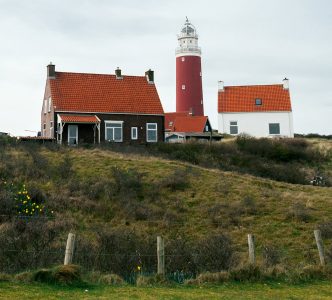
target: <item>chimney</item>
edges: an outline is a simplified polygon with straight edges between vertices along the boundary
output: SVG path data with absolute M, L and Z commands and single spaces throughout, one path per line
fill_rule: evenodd
M 149 84 L 154 84 L 154 70 L 153 72 L 150 68 L 149 70 L 145 72 L 145 75 L 147 80 Z
M 218 81 L 218 92 L 224 92 L 224 81 Z
M 122 75 L 121 74 L 121 68 L 120 70 L 118 66 L 117 69 L 115 71 L 116 79 L 123 79 Z
M 55 66 L 51 61 L 47 67 L 47 78 L 50 79 L 55 79 Z
M 283 80 L 283 89 L 288 90 L 289 90 L 289 79 L 285 78 Z

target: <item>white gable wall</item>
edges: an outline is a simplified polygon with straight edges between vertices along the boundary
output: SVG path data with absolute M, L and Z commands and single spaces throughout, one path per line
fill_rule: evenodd
M 219 133 L 223 133 L 230 134 L 230 122 L 237 121 L 238 130 L 238 134 L 244 133 L 256 137 L 270 137 L 277 136 L 290 137 L 294 137 L 293 123 L 292 112 L 243 112 L 239 113 L 218 113 L 218 129 Z M 280 135 L 269 135 L 269 123 L 280 123 Z

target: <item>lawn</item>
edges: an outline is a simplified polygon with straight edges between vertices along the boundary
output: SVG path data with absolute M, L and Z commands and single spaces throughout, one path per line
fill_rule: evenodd
M 28 284 L 0 282 L 0 299 L 226 299 L 271 299 L 332 299 L 332 286 L 331 282 L 324 282 L 296 285 L 290 285 L 274 283 L 262 284 L 242 284 L 230 283 L 218 286 L 191 287 L 187 286 L 163 287 L 145 287 L 123 286 L 118 287 L 102 286 L 98 286 L 87 288 L 75 288 L 54 286 L 38 284 Z

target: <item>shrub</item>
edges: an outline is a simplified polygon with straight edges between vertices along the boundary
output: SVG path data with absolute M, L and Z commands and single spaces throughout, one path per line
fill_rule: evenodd
M 6 281 L 10 281 L 12 280 L 12 276 L 8 274 L 2 273 L 0 273 L 0 282 Z
M 33 281 L 33 273 L 31 272 L 26 271 L 24 272 L 19 273 L 14 276 L 14 280 L 19 282 L 28 283 Z
M 78 284 L 82 283 L 81 272 L 80 267 L 76 265 L 62 265 L 55 267 L 52 269 L 42 269 L 35 272 L 32 277 L 33 281 L 36 281 L 44 283 L 53 284 L 69 285 Z
M 263 249 L 262 253 L 264 261 L 264 265 L 269 267 L 274 266 L 280 263 L 281 257 L 281 253 L 279 249 L 273 245 L 265 245 L 264 247 L 263 245 Z
M 332 237 L 332 221 L 328 221 L 330 222 L 323 223 L 318 225 L 318 228 L 321 232 L 322 238 L 327 239 L 331 239 Z
M 230 277 L 229 272 L 223 271 L 219 272 L 213 273 L 208 272 L 199 274 L 196 279 L 190 279 L 185 281 L 185 284 L 188 285 L 200 285 L 208 283 L 217 284 L 223 283 L 229 281 Z
M 166 279 L 166 277 L 162 275 L 156 274 L 158 275 L 146 276 L 140 275 L 137 277 L 136 284 L 138 286 L 144 287 L 148 286 L 159 285 L 170 285 L 170 281 Z
M 193 254 L 192 252 L 193 248 L 191 243 L 187 240 L 183 238 L 179 237 L 166 242 L 168 243 L 165 246 L 167 253 L 165 260 L 166 260 L 167 271 L 170 273 L 180 272 L 189 273 L 193 274 L 196 273 L 196 266 Z
M 250 282 L 255 282 L 260 281 L 263 277 L 261 270 L 258 266 L 249 264 L 247 265 L 242 266 L 230 271 L 230 278 L 236 281 L 243 282 L 249 281 Z
M 172 192 L 185 190 L 188 187 L 189 183 L 189 169 L 184 169 L 178 168 L 171 174 L 166 177 L 161 183 L 161 187 L 167 188 L 171 190 Z
M 299 202 L 296 202 L 290 207 L 288 212 L 287 215 L 288 218 L 298 220 L 296 221 L 308 222 L 311 218 L 310 212 L 308 208 L 303 204 Z
M 199 272 L 207 272 L 205 271 L 216 272 L 222 270 L 228 270 L 233 263 L 234 253 L 232 242 L 230 238 L 223 234 L 213 234 L 204 238 L 199 241 L 195 247 L 195 261 L 197 268 Z
M 302 268 L 296 269 L 289 273 L 287 280 L 293 283 L 298 283 L 311 281 L 316 280 L 322 280 L 331 279 L 332 277 L 332 271 L 330 267 L 326 267 L 314 265 L 308 265 Z
M 125 280 L 124 282 L 123 278 L 116 274 L 103 274 L 105 275 L 101 275 L 98 282 L 102 284 L 109 285 L 121 285 L 125 284 Z

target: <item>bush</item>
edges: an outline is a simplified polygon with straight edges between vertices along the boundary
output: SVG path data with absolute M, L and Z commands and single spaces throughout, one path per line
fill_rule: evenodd
M 242 266 L 230 271 L 230 278 L 235 281 L 244 282 L 248 281 L 250 282 L 254 282 L 261 281 L 263 277 L 261 270 L 258 266 L 249 264 L 247 265 Z
M 79 266 L 75 265 L 61 265 L 51 269 L 42 269 L 35 272 L 32 277 L 33 281 L 36 281 L 44 283 L 52 284 L 71 285 L 76 284 L 80 284 L 83 282 L 81 276 L 81 271 Z
M 199 272 L 204 272 L 208 271 L 213 272 L 217 272 L 221 270 L 228 270 L 231 266 L 233 262 L 234 256 L 234 251 L 231 239 L 223 234 L 214 234 L 202 239 L 196 244 L 195 248 L 195 263 Z
M 328 221 L 330 222 L 323 223 L 318 225 L 318 228 L 321 232 L 322 238 L 327 239 L 332 239 L 332 221 Z
M 281 259 L 281 253 L 279 249 L 273 245 L 265 245 L 264 247 L 263 245 L 263 249 L 262 253 L 264 261 L 264 265 L 268 267 L 274 266 L 280 263 Z
M 316 280 L 322 280 L 331 279 L 332 277 L 332 271 L 330 267 L 326 267 L 314 265 L 309 265 L 300 269 L 296 269 L 289 273 L 287 280 L 293 283 L 298 283 L 311 281 Z
M 149 276 L 145 276 L 141 275 L 138 276 L 136 281 L 136 285 L 142 287 L 158 285 L 169 285 L 171 284 L 169 280 L 167 280 L 165 276 L 156 274 L 158 275 Z
M 8 274 L 2 273 L 0 273 L 0 282 L 9 281 L 13 280 L 12 279 L 12 276 Z
M 109 285 L 121 285 L 125 284 L 125 280 L 124 282 L 123 278 L 116 274 L 103 274 L 105 275 L 101 275 L 98 282 L 102 284 Z
M 32 272 L 28 272 L 27 271 L 19 273 L 14 276 L 14 280 L 19 282 L 28 283 L 33 281 L 33 274 Z
M 306 222 L 310 221 L 311 217 L 309 209 L 303 204 L 299 202 L 296 202 L 290 207 L 288 212 L 287 215 L 288 218 L 298 220 L 296 221 Z
M 190 279 L 185 281 L 185 284 L 188 285 L 200 285 L 208 283 L 217 284 L 223 283 L 229 281 L 230 277 L 229 272 L 223 271 L 219 272 L 213 273 L 208 272 L 199 274 L 196 279 Z

